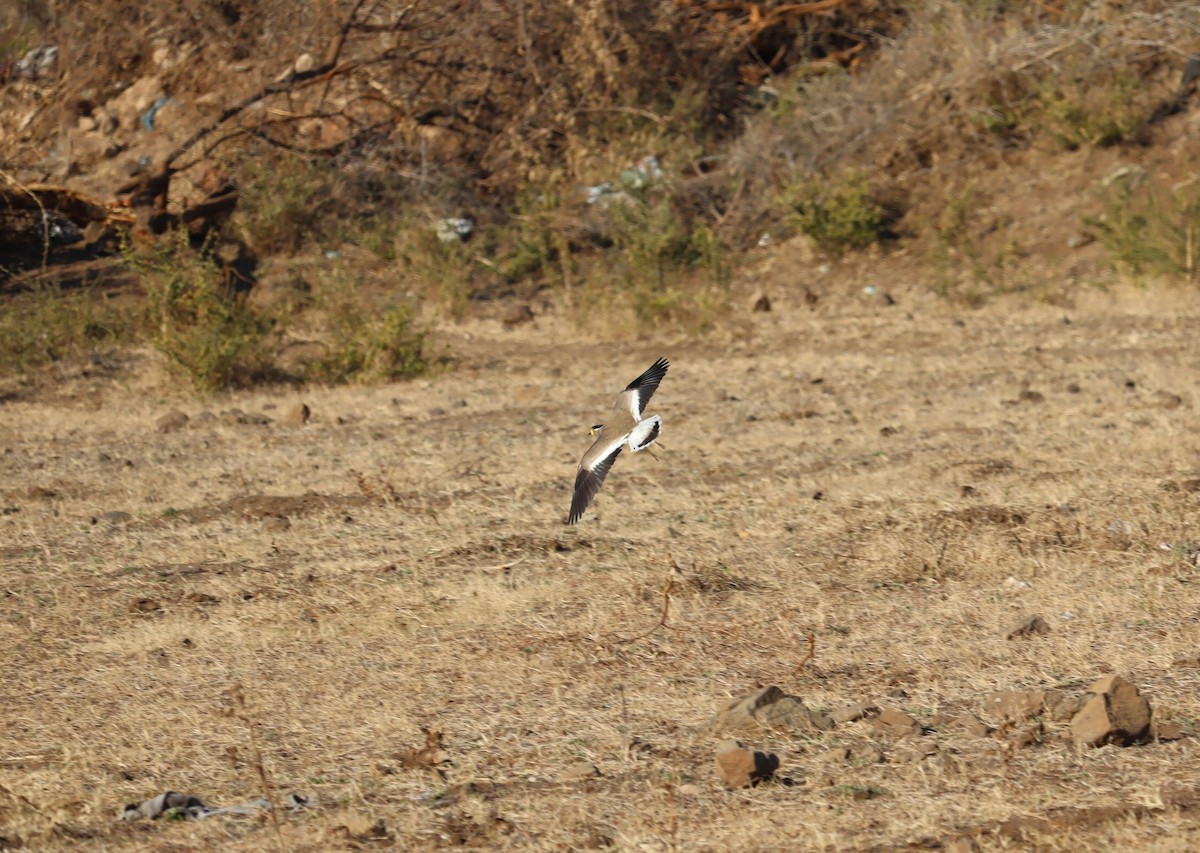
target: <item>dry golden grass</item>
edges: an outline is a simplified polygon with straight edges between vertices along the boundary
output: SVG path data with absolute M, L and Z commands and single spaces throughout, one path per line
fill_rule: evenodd
M 315 419 L 303 428 L 280 424 L 293 392 L 238 394 L 209 405 L 270 414 L 270 426 L 216 424 L 160 435 L 154 419 L 176 405 L 194 416 L 203 404 L 177 398 L 150 367 L 128 382 L 0 405 L 0 652 L 5 725 L 0 728 L 0 835 L 38 849 L 156 850 L 277 848 L 273 827 L 263 818 L 114 823 L 119 807 L 171 788 L 225 806 L 263 795 L 247 724 L 228 712 L 239 685 L 277 801 L 292 791 L 315 799 L 311 810 L 280 815 L 287 850 L 381 846 L 558 849 L 886 849 L 957 844 L 957 849 L 1194 849 L 1200 838 L 1196 797 L 1197 672 L 1171 663 L 1197 651 L 1200 570 L 1182 555 L 1199 540 L 1200 495 L 1167 485 L 1197 478 L 1195 342 L 1200 323 L 1191 295 L 1163 290 L 1084 295 L 1070 308 L 1008 304 L 961 312 L 898 282 L 887 308 L 852 292 L 809 309 L 780 275 L 772 313 L 739 316 L 704 341 L 590 341 L 550 316 L 514 332 L 484 320 L 446 331 L 462 359 L 454 373 L 394 386 L 306 391 Z M 947 729 L 909 740 L 890 740 L 855 722 L 823 735 L 764 737 L 751 745 L 778 753 L 791 784 L 730 793 L 717 784 L 706 720 L 725 697 L 774 683 L 823 710 L 862 701 L 902 709 L 931 725 L 938 714 L 979 713 L 992 690 L 1057 687 L 1075 693 L 1105 672 L 1126 674 L 1187 736 L 1179 741 L 1077 752 L 1052 721 L 1044 743 L 1022 749 Z M 586 431 L 620 387 L 660 354 L 673 363 L 652 407 L 666 419 L 660 460 L 624 457 L 578 527 L 561 525 Z M 425 729 L 442 732 L 450 765 L 414 767 Z M 1054 628 L 1047 637 L 1004 639 L 1019 616 L 1040 612 Z M 875 740 L 883 762 L 842 762 L 836 751 Z M 680 566 L 665 627 L 655 627 L 673 560 Z M 592 762 L 602 775 L 577 781 L 563 775 L 578 762 Z M 128 525 L 90 520 L 110 510 L 131 513 Z M 799 670 L 812 633 L 817 655 Z

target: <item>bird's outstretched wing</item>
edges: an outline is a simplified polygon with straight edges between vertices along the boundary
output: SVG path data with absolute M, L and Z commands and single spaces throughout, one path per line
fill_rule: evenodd
M 624 436 L 614 441 L 606 441 L 602 437 L 596 441 L 581 460 L 577 474 L 569 515 L 566 524 L 571 525 L 577 522 L 597 493 L 623 446 Z
M 665 358 L 659 358 L 654 364 L 629 384 L 624 393 L 629 395 L 629 401 L 631 409 L 636 419 L 640 419 L 650 399 L 665 376 L 669 367 L 669 361 Z

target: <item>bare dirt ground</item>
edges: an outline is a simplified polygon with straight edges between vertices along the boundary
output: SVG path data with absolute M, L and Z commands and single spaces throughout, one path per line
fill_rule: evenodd
M 151 366 L 125 381 L 77 374 L 57 392 L 0 404 L 0 704 L 0 845 L 41 849 L 254 850 L 281 846 L 265 817 L 114 822 L 122 805 L 175 789 L 221 807 L 261 797 L 256 747 L 279 802 L 291 791 L 310 799 L 309 809 L 281 814 L 282 846 L 290 850 L 465 847 L 480 849 L 1196 849 L 1200 844 L 1199 670 L 1174 664 L 1200 650 L 1197 417 L 1200 316 L 1191 293 L 1164 289 L 1082 293 L 1072 304 L 961 309 L 897 284 L 893 306 L 850 289 L 809 309 L 779 273 L 771 313 L 740 313 L 704 339 L 601 341 L 547 317 L 514 331 L 480 319 L 444 332 L 459 362 L 453 371 L 409 384 L 185 399 Z M 923 732 L 898 738 L 866 719 L 803 735 L 765 732 L 742 741 L 780 756 L 782 782 L 732 792 L 718 783 L 708 719 L 726 699 L 772 683 L 827 712 L 855 703 L 906 712 Z M 1002 726 L 985 702 L 997 690 L 1055 689 L 1074 696 L 1108 672 L 1128 677 L 1181 736 L 1124 748 L 1076 749 L 1061 719 Z M 563 527 L 577 460 L 616 392 L 661 354 L 673 363 L 649 410 L 665 417 L 659 460 L 624 455 L 579 526 Z M 1051 625 L 1047 635 L 1006 639 L 1020 618 L 1038 613 Z M 187 428 L 160 434 L 155 420 L 175 407 L 192 416 Z M 218 415 L 232 408 L 270 416 L 270 424 L 236 423 Z M 302 399 L 314 413 L 308 425 L 285 425 L 283 416 Z M 441 749 L 417 756 L 424 728 L 443 734 Z M 976 714 L 993 729 L 960 725 Z

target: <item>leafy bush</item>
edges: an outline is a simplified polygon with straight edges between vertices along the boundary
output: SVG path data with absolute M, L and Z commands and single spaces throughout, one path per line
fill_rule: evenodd
M 192 251 L 185 231 L 180 230 L 144 247 L 126 247 L 126 257 L 132 268 L 141 274 L 146 296 L 143 316 L 146 337 L 170 362 L 194 383 L 198 390 L 208 392 L 246 385 L 271 374 L 267 340 L 271 324 L 256 315 L 224 279 L 206 247 Z
M 1086 219 L 1085 224 L 1096 231 L 1100 241 L 1108 250 L 1117 266 L 1125 268 L 1134 275 L 1195 276 L 1197 268 L 1197 241 L 1200 236 L 1200 195 L 1193 186 L 1169 192 L 1141 179 L 1140 173 L 1135 172 L 1112 183 L 1102 191 L 1103 212 L 1099 217 Z
M 0 313 L 0 371 L 7 372 L 25 370 L 94 351 L 105 346 L 128 342 L 134 331 L 126 312 L 108 302 L 98 300 L 86 289 L 62 293 L 51 286 L 6 298 L 4 308 Z
M 326 354 L 312 366 L 310 378 L 331 383 L 388 381 L 415 376 L 425 371 L 429 365 L 425 350 L 425 333 L 419 329 L 408 306 L 396 300 L 388 300 L 382 305 L 373 305 L 359 293 L 361 280 L 335 276 L 322 284 L 316 294 Z
M 1107 146 L 1135 140 L 1145 127 L 1149 113 L 1147 106 L 1143 104 L 1138 79 L 1129 73 L 1118 73 L 1106 80 L 1089 80 L 1063 85 L 1048 80 L 1039 94 L 1040 109 L 1034 121 L 1041 124 L 1051 137 L 1069 150 L 1087 146 Z
M 849 250 L 863 249 L 893 235 L 891 227 L 898 216 L 887 210 L 873 195 L 865 174 L 855 171 L 846 174 L 840 182 L 817 179 L 806 181 L 791 188 L 786 195 L 793 210 L 792 221 L 798 229 L 812 238 L 822 250 L 835 254 L 841 254 Z

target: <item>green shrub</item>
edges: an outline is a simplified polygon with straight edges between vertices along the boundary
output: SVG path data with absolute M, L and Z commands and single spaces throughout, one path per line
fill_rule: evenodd
M 609 234 L 612 244 L 596 261 L 601 267 L 600 281 L 608 280 L 623 294 L 637 321 L 647 323 L 668 319 L 694 319 L 705 325 L 712 320 L 711 313 L 724 303 L 732 270 L 729 254 L 712 229 L 700 221 L 689 225 L 676 215 L 665 197 L 645 201 L 629 198 L 611 204 Z
M 1146 126 L 1148 109 L 1141 101 L 1141 87 L 1137 78 L 1128 73 L 1120 72 L 1105 80 L 1076 81 L 1063 86 L 1053 81 L 1045 83 L 1038 96 L 1038 106 L 1033 120 L 1044 128 L 1054 140 L 1070 151 L 1085 146 L 1108 146 L 1136 140 Z
M 235 293 L 212 260 L 206 246 L 197 251 L 190 248 L 186 231 L 178 230 L 145 247 L 125 249 L 128 262 L 141 276 L 146 295 L 143 317 L 146 338 L 201 391 L 206 392 L 247 385 L 270 374 L 270 360 L 266 345 L 270 324 L 251 310 L 242 295 Z
M 1102 190 L 1103 213 L 1099 217 L 1085 219 L 1085 224 L 1094 230 L 1116 265 L 1136 275 L 1195 276 L 1197 267 L 1197 242 L 1200 237 L 1200 195 L 1194 186 L 1170 192 L 1140 180 L 1135 174 L 1114 182 Z
M 325 340 L 325 356 L 312 366 L 310 378 L 332 383 L 386 381 L 417 376 L 429 366 L 425 351 L 425 333 L 419 329 L 407 304 L 389 299 L 381 305 L 374 305 L 360 294 L 361 280 L 335 276 L 323 282 L 315 292 L 321 316 L 320 334 Z
M 793 211 L 792 220 L 794 226 L 814 240 L 819 248 L 833 254 L 842 254 L 850 250 L 859 250 L 893 235 L 891 228 L 897 216 L 875 198 L 864 173 L 854 171 L 846 174 L 842 180 L 834 182 L 824 179 L 809 180 L 790 188 L 785 195 Z
M 126 342 L 133 336 L 134 329 L 127 313 L 108 301 L 99 300 L 87 289 L 62 292 L 52 287 L 43 287 L 31 292 L 6 297 L 4 307 L 0 314 L 0 372 L 13 372 L 25 370 Z

